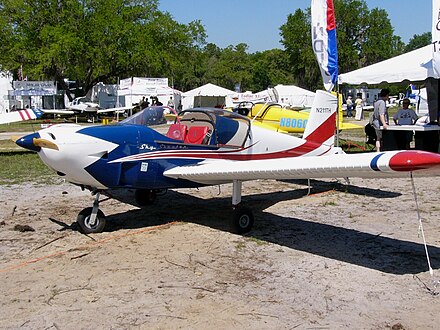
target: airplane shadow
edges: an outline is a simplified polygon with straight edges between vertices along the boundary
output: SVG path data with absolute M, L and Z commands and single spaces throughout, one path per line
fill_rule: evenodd
M 243 203 L 254 211 L 255 223 L 252 231 L 245 236 L 280 245 L 293 249 L 352 264 L 396 275 L 421 273 L 427 270 L 427 266 L 423 244 L 376 235 L 338 226 L 291 217 L 280 216 L 263 211 L 269 207 L 279 202 L 298 199 L 307 195 L 308 188 L 288 191 L 256 194 L 243 196 Z M 170 191 L 164 196 L 160 196 L 154 205 L 107 216 L 106 231 L 141 228 L 167 223 L 174 221 L 191 222 L 224 231 L 230 231 L 229 221 L 232 215 L 231 197 L 223 197 L 204 199 L 174 191 Z M 360 187 L 342 185 L 343 191 L 361 195 L 373 196 L 379 198 L 393 198 L 401 194 Z M 434 246 L 428 246 L 433 269 L 440 269 L 440 247 Z M 335 190 L 338 184 L 325 182 L 315 183 L 312 192 L 316 193 Z M 135 205 L 133 194 L 129 194 L 114 192 L 111 196 L 125 203 Z M 76 222 L 66 229 L 76 230 Z M 102 208 L 105 213 L 105 203 Z
M 381 198 L 393 198 L 401 196 L 402 194 L 398 192 L 387 191 L 380 189 L 373 189 L 365 187 L 361 187 L 349 184 L 344 184 L 336 181 L 332 182 L 317 180 L 310 180 L 310 184 L 312 188 L 312 193 L 316 192 L 316 190 L 334 190 L 342 192 L 346 192 L 351 194 L 372 197 Z M 292 184 L 308 186 L 308 180 L 304 179 L 291 179 L 287 180 L 278 180 L 281 182 L 292 183 Z

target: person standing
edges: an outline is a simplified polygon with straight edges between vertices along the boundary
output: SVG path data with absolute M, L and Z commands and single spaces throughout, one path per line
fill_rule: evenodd
M 417 114 L 414 110 L 409 108 L 410 102 L 409 98 L 405 98 L 402 102 L 402 109 L 399 109 L 397 113 L 393 116 L 393 120 L 396 125 L 414 125 L 418 118 Z M 410 144 L 413 138 L 413 131 L 400 132 L 403 133 L 401 137 L 402 143 L 401 147 L 405 147 L 405 149 L 410 149 Z
M 353 103 L 352 96 L 348 96 L 346 103 L 347 107 L 347 116 L 348 118 L 352 117 Z
M 174 109 L 175 106 L 172 96 L 171 96 L 167 103 L 167 106 Z
M 409 108 L 410 102 L 409 98 L 405 98 L 402 102 L 402 109 L 398 110 L 398 111 L 393 117 L 394 123 L 397 125 L 414 125 L 418 118 L 417 114 L 414 110 Z
M 356 109 L 355 107 L 356 113 L 355 117 L 357 120 L 361 120 L 363 117 L 363 101 L 360 95 L 358 95 L 355 101 Z
M 380 93 L 379 99 L 374 103 L 373 122 L 374 128 L 375 126 L 377 139 L 376 140 L 376 149 L 378 153 L 383 146 L 382 139 L 383 141 L 383 130 L 387 129 L 389 125 L 389 118 L 386 103 L 389 98 L 390 93 L 389 89 L 382 89 Z

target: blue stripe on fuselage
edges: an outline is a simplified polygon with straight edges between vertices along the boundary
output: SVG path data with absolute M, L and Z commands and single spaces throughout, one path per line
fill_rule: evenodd
M 125 187 L 152 189 L 157 189 L 187 187 L 197 187 L 202 185 L 189 181 L 173 179 L 163 176 L 163 172 L 168 169 L 177 166 L 181 166 L 195 164 L 203 160 L 187 159 L 180 159 L 142 160 L 123 163 L 109 163 L 110 161 L 122 158 L 127 156 L 134 155 L 167 149 L 188 149 L 201 150 L 205 149 L 212 150 L 212 148 L 206 147 L 187 145 L 182 145 L 180 141 L 173 140 L 163 135 L 148 127 L 135 125 L 117 125 L 113 126 L 105 126 L 89 127 L 79 130 L 78 133 L 94 137 L 117 144 L 118 146 L 105 157 L 99 159 L 85 168 L 86 171 L 105 186 L 110 188 Z M 147 172 L 141 171 L 142 163 L 149 163 Z M 169 142 L 165 144 L 159 141 Z M 148 146 L 148 148 L 142 148 L 142 146 Z M 176 142 L 175 146 L 172 141 Z
M 374 170 L 375 171 L 380 171 L 380 170 L 377 164 L 379 159 L 383 154 L 384 153 L 381 153 L 377 155 L 371 160 L 370 164 L 370 168 Z

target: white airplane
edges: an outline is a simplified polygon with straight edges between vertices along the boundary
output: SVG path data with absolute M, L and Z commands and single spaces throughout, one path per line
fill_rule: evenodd
M 93 207 L 84 208 L 76 218 L 81 231 L 86 233 L 101 232 L 105 225 L 105 215 L 99 208 L 100 193 L 105 193 L 111 188 L 136 189 L 136 200 L 140 206 L 154 202 L 157 192 L 169 189 L 233 183 L 232 199 L 233 213 L 231 225 L 234 232 L 243 233 L 250 231 L 254 221 L 252 211 L 241 204 L 242 181 L 261 179 L 306 179 L 347 177 L 378 178 L 388 177 L 440 176 L 440 154 L 413 150 L 352 154 L 345 154 L 340 147 L 334 147 L 334 137 L 337 102 L 336 97 L 324 91 L 318 91 L 302 138 L 276 132 L 253 125 L 250 119 L 235 113 L 219 109 L 192 109 L 181 112 L 170 126 L 167 133 L 163 134 L 148 125 L 152 123 L 164 123 L 164 107 L 149 107 L 116 125 L 86 127 L 73 124 L 54 125 L 35 133 L 19 138 L 16 143 L 25 148 L 36 151 L 45 164 L 68 181 L 87 189 L 96 195 Z
M 123 113 L 128 110 L 133 109 L 133 106 L 120 107 L 108 108 L 103 108 L 99 106 L 99 104 L 93 102 L 83 101 L 85 97 L 79 97 L 70 102 L 66 102 L 66 109 L 42 109 L 43 112 L 47 114 L 71 115 L 80 114 L 92 114 L 111 113 L 109 112 L 118 113 Z

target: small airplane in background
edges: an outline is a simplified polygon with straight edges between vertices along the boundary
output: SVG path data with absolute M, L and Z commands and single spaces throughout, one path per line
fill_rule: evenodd
M 9 112 L 0 114 L 0 124 L 6 124 L 16 122 L 31 120 L 40 118 L 44 113 L 42 110 L 36 109 L 25 109 L 21 110 L 11 111 Z
M 187 188 L 232 183 L 232 201 L 233 215 L 231 219 L 232 230 L 238 233 L 245 233 L 252 229 L 254 219 L 252 211 L 241 203 L 242 181 L 262 179 L 301 179 L 346 177 L 378 178 L 385 177 L 408 177 L 411 172 L 415 176 L 440 176 L 440 154 L 411 150 L 374 153 L 345 154 L 340 147 L 334 147 L 334 139 L 337 103 L 335 95 L 322 91 L 318 91 L 302 138 L 265 129 L 254 125 L 249 118 L 223 109 L 206 109 L 202 108 L 186 110 L 177 115 L 173 124 L 164 127 L 166 107 L 149 107 L 115 125 L 86 127 L 73 124 L 58 124 L 18 139 L 15 143 L 24 148 L 36 151 L 45 164 L 68 181 L 91 191 L 95 196 L 93 206 L 84 209 L 78 214 L 77 223 L 84 234 L 104 231 L 105 215 L 99 208 L 100 193 L 106 194 L 111 189 L 134 189 L 137 202 L 141 206 L 153 203 L 158 192 L 176 188 Z M 150 124 L 162 124 L 163 134 Z
M 98 103 L 86 101 L 84 97 L 79 97 L 70 102 L 66 102 L 66 109 L 41 109 L 46 114 L 71 115 L 88 114 L 93 115 L 91 114 L 114 113 L 123 113 L 134 108 L 134 106 L 130 106 L 109 108 L 104 108 L 100 107 Z
M 307 125 L 309 118 L 309 111 L 303 110 L 301 111 L 283 108 L 280 104 L 271 102 L 269 103 L 259 102 L 255 103 L 247 101 L 241 103 L 232 110 L 241 114 L 247 116 L 253 120 L 280 132 L 289 133 L 303 133 Z M 364 128 L 363 127 L 355 124 L 347 123 L 342 121 L 342 110 L 339 115 L 339 124 L 337 128 L 340 130 Z

